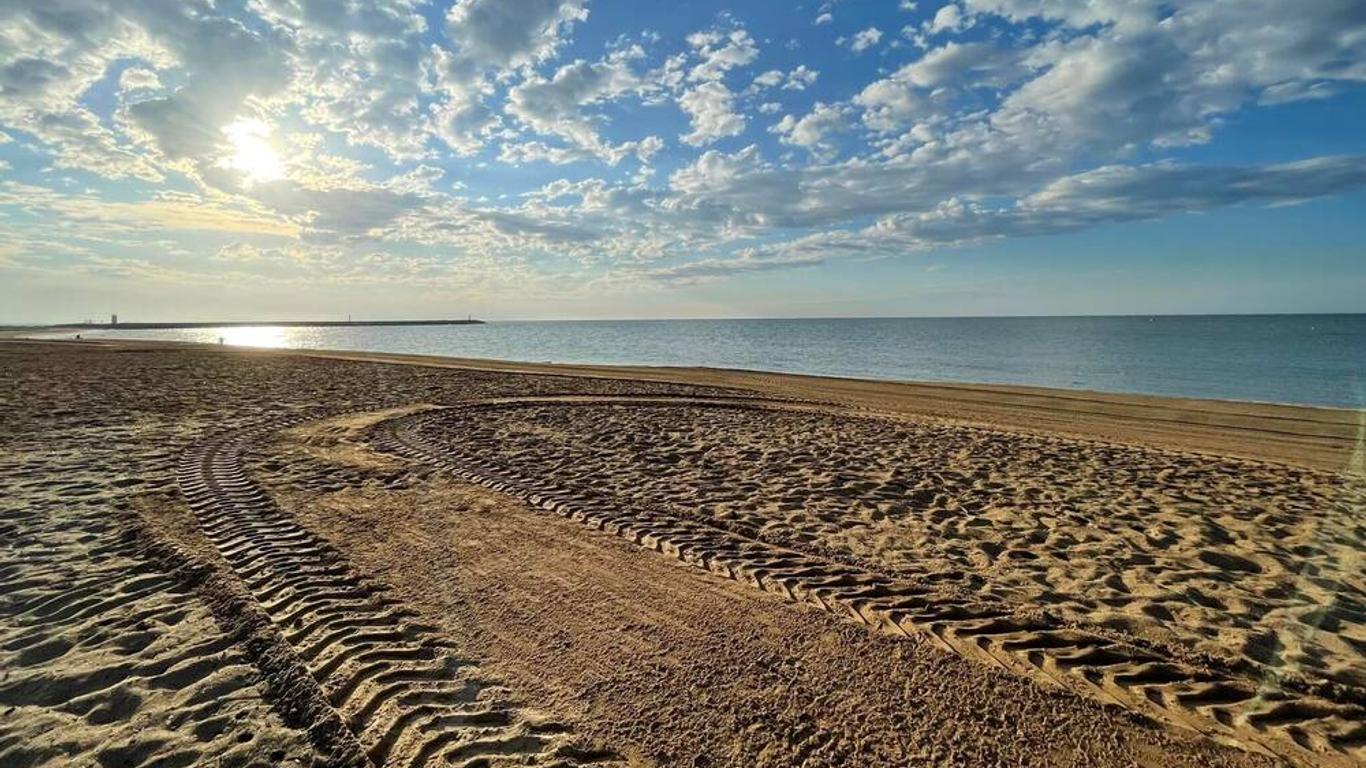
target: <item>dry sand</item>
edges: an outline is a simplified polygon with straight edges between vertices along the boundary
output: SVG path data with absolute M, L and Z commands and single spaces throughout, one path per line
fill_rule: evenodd
M 402 362 L 426 367 L 616 378 L 652 382 L 679 382 L 702 386 L 743 389 L 775 396 L 833 401 L 854 407 L 979 426 L 989 426 L 1256 459 L 1320 469 L 1366 474 L 1366 411 L 1272 404 L 1158 397 L 1003 385 L 892 382 L 701 368 L 676 368 L 527 363 L 360 352 L 297 352 L 337 359 Z
M 575 488 L 594 503 L 703 520 L 755 539 L 885 571 L 903 579 L 956 586 L 995 601 L 1048 606 L 1065 620 L 1093 624 L 1246 664 L 1268 679 L 1303 674 L 1366 690 L 1366 604 L 1366 556 L 1360 547 L 1366 488 L 1348 476 L 1159 450 L 827 412 L 719 408 L 703 404 L 670 406 L 549 403 L 466 410 L 436 422 L 434 437 L 453 451 L 537 476 L 542 488 Z
M 0 765 L 365 764 L 852 765 L 1354 765 L 1365 760 L 1366 629 L 1359 413 L 996 388 L 888 384 L 694 370 L 561 368 L 251 352 L 130 343 L 47 344 L 0 342 L 1 474 Z

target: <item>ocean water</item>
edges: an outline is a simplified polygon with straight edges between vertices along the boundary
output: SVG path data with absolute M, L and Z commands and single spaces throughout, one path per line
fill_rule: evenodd
M 217 342 L 255 346 L 396 352 L 537 362 L 702 366 L 896 380 L 1001 383 L 1129 393 L 1366 408 L 1366 315 L 1320 315 L 984 318 L 917 318 L 499 322 L 471 326 L 278 328 L 268 327 L 147 331 L 118 330 L 85 332 L 85 336 Z

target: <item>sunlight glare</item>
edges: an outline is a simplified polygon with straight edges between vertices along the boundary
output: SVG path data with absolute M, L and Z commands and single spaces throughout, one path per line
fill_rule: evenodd
M 249 182 L 269 182 L 284 178 L 284 163 L 270 140 L 271 128 L 261 120 L 252 118 L 241 118 L 222 129 L 228 138 L 232 154 L 223 161 L 224 166 L 243 172 Z
M 291 336 L 290 329 L 278 326 L 244 326 L 210 329 L 209 337 L 221 337 L 224 344 L 234 346 L 273 348 L 283 348 L 291 346 Z M 205 343 L 212 343 L 215 338 L 204 338 Z

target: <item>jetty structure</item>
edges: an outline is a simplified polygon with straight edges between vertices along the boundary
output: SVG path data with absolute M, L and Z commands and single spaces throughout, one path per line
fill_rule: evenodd
M 324 320 L 302 320 L 282 321 L 264 320 L 240 321 L 141 322 L 117 321 L 106 324 L 88 322 L 55 325 L 51 327 L 65 329 L 107 329 L 112 327 L 134 330 L 157 330 L 270 326 L 287 327 L 435 326 L 474 325 L 484 324 L 484 321 L 468 317 L 464 319 L 357 320 L 332 321 Z

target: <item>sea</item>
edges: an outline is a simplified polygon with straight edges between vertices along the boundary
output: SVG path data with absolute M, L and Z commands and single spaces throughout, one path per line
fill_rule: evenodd
M 189 341 L 265 347 L 372 351 L 538 362 L 712 367 L 892 380 L 1013 384 L 1121 393 L 1366 408 L 1366 314 L 1327 315 L 1107 316 L 1081 317 L 614 320 L 489 322 L 481 325 L 377 327 L 290 327 L 266 326 L 160 330 L 104 330 L 83 332 L 83 336 Z

